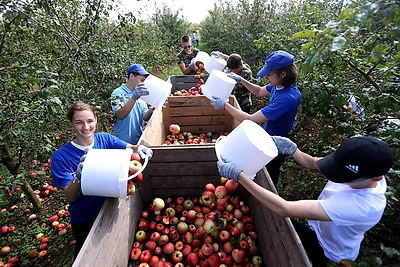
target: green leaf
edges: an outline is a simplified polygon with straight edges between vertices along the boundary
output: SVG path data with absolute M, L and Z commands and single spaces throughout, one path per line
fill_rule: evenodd
M 318 61 L 319 57 L 319 51 L 314 51 L 310 53 L 306 60 L 303 64 L 302 67 L 302 72 L 303 70 L 306 74 L 307 73 L 312 71 L 315 64 Z
M 296 32 L 291 39 L 291 40 L 299 38 L 315 38 L 315 32 L 311 30 L 303 30 L 305 31 Z

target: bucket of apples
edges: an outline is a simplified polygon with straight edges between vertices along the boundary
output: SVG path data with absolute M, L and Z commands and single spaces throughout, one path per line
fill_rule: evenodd
M 146 168 L 148 161 L 147 157 L 142 159 L 138 153 L 134 153 L 132 149 L 91 149 L 88 153 L 82 171 L 81 188 L 84 195 L 124 198 L 135 193 L 135 185 L 139 183 L 142 179 L 142 171 Z

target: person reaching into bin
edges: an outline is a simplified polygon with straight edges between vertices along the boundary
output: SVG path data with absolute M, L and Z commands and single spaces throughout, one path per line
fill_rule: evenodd
M 62 188 L 69 205 L 70 219 L 76 242 L 74 253 L 74 259 L 77 256 L 104 202 L 105 197 L 83 195 L 81 191 L 80 178 L 87 151 L 90 149 L 122 149 L 131 148 L 134 152 L 138 152 L 142 158 L 148 157 L 150 159 L 153 153 L 151 149 L 141 145 L 136 145 L 130 144 L 108 133 L 102 132 L 95 133 L 98 119 L 93 107 L 85 103 L 79 101 L 72 104 L 67 113 L 67 117 L 72 128 L 74 129 L 76 136 L 64 145 L 57 149 L 52 157 L 51 164 L 52 181 L 54 186 Z
M 269 84 L 262 86 L 253 83 L 232 72 L 228 73 L 229 77 L 242 84 L 252 93 L 258 97 L 269 97 L 269 105 L 252 114 L 247 113 L 238 109 L 231 105 L 225 100 L 214 97 L 211 101 L 212 106 L 218 110 L 224 109 L 236 119 L 240 121 L 247 119 L 263 125 L 264 130 L 270 135 L 277 136 L 287 137 L 291 131 L 301 102 L 301 94 L 297 87 L 298 71 L 293 59 L 292 55 L 284 51 L 275 51 L 266 57 L 265 64 L 263 68 L 259 71 L 257 75 L 266 79 Z M 286 155 L 280 154 L 266 165 L 269 174 L 275 185 L 277 184 L 281 167 L 285 161 Z
M 234 53 L 229 56 L 221 52 L 217 51 L 214 51 L 210 54 L 216 58 L 223 58 L 226 62 L 226 66 L 229 72 L 234 73 L 238 75 L 244 79 L 248 81 L 252 81 L 252 72 L 250 66 L 244 62 L 243 63 L 242 57 L 238 54 Z M 252 104 L 250 91 L 246 89 L 244 84 L 237 82 L 233 89 L 233 94 L 236 98 L 241 108 L 244 112 L 249 113 Z
M 194 60 L 193 60 L 197 55 L 200 50 L 192 46 L 192 43 L 189 35 L 185 35 L 181 37 L 181 45 L 183 49 L 182 50 L 177 56 L 177 62 L 183 74 L 188 75 L 193 75 L 197 74 L 196 67 Z
M 308 220 L 308 227 L 292 220 L 297 232 L 314 266 L 325 266 L 331 260 L 338 263 L 342 260 L 355 260 L 359 253 L 360 245 L 366 232 L 379 222 L 383 214 L 386 204 L 385 194 L 387 186 L 384 176 L 393 165 L 393 155 L 388 145 L 382 141 L 371 137 L 354 137 L 346 140 L 332 153 L 322 158 L 312 156 L 298 149 L 296 144 L 289 139 L 284 137 L 272 136 L 280 153 L 292 155 L 296 162 L 309 169 L 319 169 L 325 177 L 329 180 L 320 194 L 318 200 L 309 200 L 287 201 L 276 194 L 260 186 L 245 175 L 238 167 L 231 163 L 218 160 L 217 166 L 221 176 L 237 181 L 241 184 L 263 205 L 281 217 L 300 218 Z
M 122 140 L 131 144 L 137 144 L 138 141 L 143 132 L 144 122 L 149 120 L 155 109 L 154 107 L 148 108 L 147 103 L 139 97 L 150 94 L 144 82 L 150 74 L 144 68 L 141 64 L 132 64 L 127 70 L 127 75 L 128 75 L 126 83 L 117 88 L 112 92 L 110 100 L 111 102 L 111 106 L 115 118 L 114 131 L 114 135 Z

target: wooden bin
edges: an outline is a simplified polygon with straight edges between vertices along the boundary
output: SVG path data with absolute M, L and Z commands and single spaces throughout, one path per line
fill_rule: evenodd
M 145 179 L 139 184 L 139 191 L 135 194 L 126 199 L 111 198 L 107 199 L 86 240 L 73 266 L 128 266 L 129 258 L 140 213 L 147 204 L 156 196 L 162 197 L 183 195 L 184 196 L 199 196 L 208 182 L 219 184 L 220 177 L 217 170 L 215 153 L 211 146 L 173 147 L 153 147 L 154 154 L 143 174 Z M 258 241 L 259 251 L 263 259 L 264 266 L 311 266 L 309 260 L 289 218 L 280 218 L 265 208 L 240 185 L 237 192 L 249 205 L 255 221 L 256 230 L 258 234 Z M 276 193 L 275 188 L 265 168 L 257 173 L 255 181 L 262 186 Z
M 178 124 L 181 128 L 181 132 L 185 131 L 198 134 L 200 133 L 213 132 L 231 132 L 240 122 L 232 117 L 229 113 L 224 110 L 217 111 L 212 107 L 208 98 L 204 96 L 168 96 L 168 102 L 165 108 L 155 110 L 144 131 L 138 143 L 150 146 L 161 146 L 165 142 L 167 134 L 170 134 L 169 129 L 169 124 Z M 236 107 L 240 107 L 235 97 L 236 96 L 230 96 L 229 103 Z

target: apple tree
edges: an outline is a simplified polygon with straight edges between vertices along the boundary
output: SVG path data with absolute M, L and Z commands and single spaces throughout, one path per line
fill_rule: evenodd
M 26 178 L 29 177 L 29 171 L 26 167 L 33 160 L 47 162 L 56 148 L 55 138 L 69 128 L 65 116 L 67 107 L 74 101 L 81 100 L 95 106 L 102 112 L 110 109 L 107 100 L 113 89 L 125 80 L 125 68 L 135 62 L 140 62 L 150 69 L 156 66 L 161 69 L 172 58 L 166 56 L 171 51 L 158 46 L 158 29 L 148 22 L 139 21 L 131 14 L 122 14 L 116 19 L 108 18 L 113 7 L 106 0 L 40 1 L 24 1 L 10 0 L 0 6 L 0 81 L 0 87 L 2 91 L 0 114 L 0 144 L 2 171 L 7 170 L 8 174 L 4 176 L 6 182 L 0 185 L 4 189 L 21 186 L 25 194 L 37 209 L 40 206 Z M 40 183 L 40 176 L 30 177 L 30 181 Z M 3 194 L 9 190 L 0 190 Z

